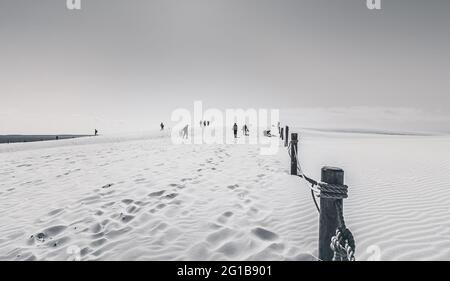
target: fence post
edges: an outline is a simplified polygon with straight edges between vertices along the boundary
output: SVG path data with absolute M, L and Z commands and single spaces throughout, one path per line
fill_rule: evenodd
M 290 151 L 291 157 L 291 175 L 297 175 L 297 163 L 298 151 L 297 147 L 298 139 L 298 134 L 296 133 L 292 133 L 291 136 L 291 153 Z
M 289 126 L 286 126 L 285 131 L 285 147 L 289 146 L 288 145 L 289 137 Z
M 338 217 L 336 206 L 336 201 L 340 200 L 342 205 L 342 199 L 320 198 L 320 207 L 319 230 L 319 259 L 325 261 L 331 261 L 333 258 L 333 252 L 330 247 L 331 239 L 335 234 L 338 226 Z M 321 181 L 325 183 L 343 185 L 344 183 L 344 172 L 342 169 L 334 167 L 328 167 L 326 166 L 321 169 Z
M 284 128 L 281 128 L 280 136 L 281 140 L 284 140 Z

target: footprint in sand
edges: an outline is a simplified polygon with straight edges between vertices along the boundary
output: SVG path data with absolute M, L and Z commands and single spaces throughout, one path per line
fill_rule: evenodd
M 120 202 L 122 202 L 128 205 L 134 202 L 134 200 L 130 199 L 124 199 Z
M 165 203 L 161 203 L 157 205 L 152 209 L 148 211 L 153 214 L 154 213 L 155 213 L 160 210 L 164 209 L 167 205 Z
M 228 189 L 233 190 L 239 187 L 239 185 L 237 184 L 233 184 L 235 185 L 231 185 L 227 186 Z
M 70 241 L 70 238 L 68 237 L 62 237 L 58 239 L 53 241 L 50 241 L 46 244 L 49 248 L 50 246 L 52 247 L 56 247 L 61 246 L 65 244 Z
M 158 209 L 162 209 L 166 207 L 166 204 L 162 203 L 159 204 L 155 207 Z
M 269 241 L 277 240 L 278 236 L 277 234 L 263 228 L 259 227 L 255 228 L 251 231 L 251 232 L 257 237 L 262 240 Z
M 135 218 L 135 216 L 129 215 L 124 215 L 122 213 L 120 217 L 122 222 L 127 223 Z
M 126 210 L 128 212 L 126 213 L 133 214 L 134 214 L 140 211 L 140 207 L 134 206 L 136 205 L 130 205 L 132 206 L 128 206 Z
M 52 238 L 60 234 L 66 229 L 67 229 L 67 226 L 61 225 L 56 225 L 58 226 L 54 226 L 47 228 L 40 232 L 34 235 L 31 235 L 30 238 L 33 239 L 34 239 L 40 242 L 44 242 L 49 239 L 54 239 Z
M 179 189 L 182 189 L 186 187 L 184 184 L 178 184 L 172 183 L 168 185 L 171 187 L 175 187 Z
M 109 188 L 114 185 L 113 184 L 113 183 L 108 183 L 110 184 L 107 184 L 101 187 L 104 188 L 102 189 Z
M 180 194 L 176 193 L 170 193 L 172 194 L 165 195 L 164 198 L 167 199 L 172 199 L 178 196 Z
M 228 222 L 226 221 L 228 221 L 230 217 L 232 217 L 234 213 L 230 211 L 226 211 L 228 212 L 224 212 L 217 220 L 218 222 L 224 224 Z
M 157 197 L 163 195 L 165 192 L 165 190 L 160 190 L 162 191 L 153 192 L 149 194 L 148 195 L 148 196 L 153 197 Z

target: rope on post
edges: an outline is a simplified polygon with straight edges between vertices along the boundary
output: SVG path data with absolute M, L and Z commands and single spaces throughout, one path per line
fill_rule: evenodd
M 342 204 L 342 200 L 336 201 L 336 205 L 338 216 L 338 227 L 336 230 L 336 234 L 331 238 L 331 242 L 330 247 L 334 253 L 333 257 L 333 261 L 356 261 L 354 256 L 356 247 L 353 235 L 350 230 L 346 227 L 343 215 Z
M 285 128 L 285 141 L 284 146 L 287 147 L 289 142 L 289 128 L 287 125 Z
M 336 229 L 335 235 L 331 237 L 330 249 L 333 251 L 332 261 L 355 261 L 355 242 L 352 232 L 346 227 L 343 214 L 342 199 L 348 198 L 348 186 L 343 184 L 332 184 L 315 180 L 306 176 L 303 172 L 298 159 L 297 148 L 296 142 L 293 146 L 289 141 L 287 148 L 288 153 L 291 159 L 295 159 L 298 173 L 297 175 L 305 181 L 310 189 L 314 203 L 320 215 L 321 211 L 316 200 L 316 196 L 325 199 L 334 199 L 336 210 L 338 227 Z
M 297 175 L 298 169 L 298 163 L 297 152 L 298 134 L 296 133 L 292 133 L 291 136 L 291 140 L 290 144 L 291 148 L 291 155 L 290 153 L 291 159 L 291 175 Z

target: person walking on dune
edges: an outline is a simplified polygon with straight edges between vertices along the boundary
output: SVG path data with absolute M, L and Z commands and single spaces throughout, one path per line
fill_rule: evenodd
M 188 136 L 188 126 L 190 125 L 186 125 L 182 130 L 182 138 L 186 138 L 187 140 Z
M 96 128 L 94 132 L 95 136 L 99 135 L 98 134 L 98 130 Z
M 248 127 L 245 123 L 243 127 L 243 134 L 246 136 L 248 136 L 249 130 L 248 131 Z
M 237 138 L 237 135 L 238 127 L 236 123 L 234 123 L 233 128 L 234 134 L 234 138 Z
M 162 121 L 160 125 L 162 131 L 163 129 L 164 131 L 164 125 Z

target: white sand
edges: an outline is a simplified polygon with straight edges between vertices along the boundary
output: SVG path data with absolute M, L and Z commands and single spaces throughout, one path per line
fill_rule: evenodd
M 289 159 L 284 147 L 275 156 L 260 156 L 258 146 L 246 145 L 172 145 L 167 137 L 152 134 L 133 137 L 110 138 L 102 137 L 53 142 L 0 145 L 0 260 L 60 260 L 73 259 L 73 254 L 79 247 L 81 260 L 101 259 L 106 260 L 311 260 L 317 255 L 318 227 L 318 215 L 307 187 L 296 177 L 288 175 Z M 321 132 L 302 133 L 300 144 L 300 159 L 306 172 L 318 179 L 323 165 L 339 166 L 345 170 L 345 182 L 350 186 L 349 198 L 344 201 L 345 220 L 356 239 L 356 259 L 361 260 L 375 259 L 388 260 L 450 260 L 450 136 L 398 136 Z

